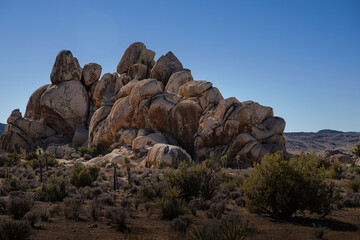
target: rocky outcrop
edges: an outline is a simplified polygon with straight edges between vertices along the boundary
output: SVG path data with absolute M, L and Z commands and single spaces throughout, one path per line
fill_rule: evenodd
M 244 165 L 250 165 L 255 161 L 259 161 L 265 154 L 284 149 L 285 141 L 282 135 L 285 125 L 284 119 L 273 116 L 273 109 L 251 101 L 241 102 L 234 98 L 224 99 L 219 91 L 211 82 L 194 80 L 190 71 L 186 69 L 172 52 L 167 53 L 154 62 L 155 53 L 139 42 L 130 45 L 126 50 L 117 67 L 117 73 L 105 73 L 100 80 L 101 66 L 93 63 L 87 64 L 81 69 L 77 59 L 73 57 L 70 51 L 63 50 L 57 55 L 51 77 L 52 85 L 47 85 L 36 90 L 30 98 L 24 119 L 16 110 L 9 118 L 7 129 L 0 139 L 0 149 L 13 150 L 20 146 L 30 148 L 37 140 L 48 144 L 49 139 L 60 139 L 59 135 L 79 146 L 88 143 L 88 147 L 96 147 L 105 153 L 111 152 L 109 159 L 120 159 L 125 154 L 117 152 L 117 149 L 126 149 L 133 162 L 142 162 L 151 167 L 158 165 L 175 167 L 182 161 L 201 161 L 208 158 L 218 160 L 224 155 L 228 155 L 228 166 L 235 165 L 240 161 Z M 50 149 L 60 147 L 50 143 Z
M 40 99 L 44 92 L 52 85 L 48 84 L 37 89 L 30 97 L 27 105 L 26 110 L 24 117 L 35 121 L 39 121 L 41 118 L 41 114 Z
M 56 58 L 50 77 L 52 83 L 55 84 L 61 83 L 66 81 L 70 81 L 81 80 L 81 74 L 82 70 L 77 59 L 73 57 L 72 53 L 70 51 L 66 50 L 61 50 L 63 51 L 60 51 Z
M 56 130 L 57 134 L 62 134 L 71 138 L 78 126 L 85 126 L 88 114 L 88 109 L 89 105 L 88 94 L 85 88 L 80 81 L 67 81 L 59 84 L 53 85 L 46 90 L 41 97 L 40 101 L 41 113 L 41 121 Z
M 7 121 L 8 125 L 7 124 L 3 133 L 0 137 L 0 149 L 6 150 L 11 152 L 19 150 L 20 148 L 29 149 L 35 146 L 38 141 L 55 135 L 55 131 L 41 122 L 35 121 L 28 119 L 22 118 L 22 115 L 19 109 L 15 109 L 11 114 Z

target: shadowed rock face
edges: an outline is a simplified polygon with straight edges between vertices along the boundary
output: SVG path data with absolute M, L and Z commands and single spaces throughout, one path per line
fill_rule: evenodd
M 263 106 L 251 101 L 241 102 L 234 98 L 224 99 L 218 89 L 206 81 L 194 81 L 190 70 L 184 69 L 181 63 L 171 51 L 154 61 L 155 52 L 150 50 L 142 43 L 134 43 L 126 50 L 117 67 L 117 73 L 105 73 L 100 80 L 101 66 L 94 63 L 86 64 L 83 71 L 71 52 L 63 50 L 57 56 L 51 76 L 52 85 L 45 85 L 34 92 L 29 101 L 24 119 L 19 112 L 13 112 L 8 121 L 8 126 L 0 140 L 0 149 L 13 150 L 20 145 L 26 148 L 31 148 L 35 142 L 56 135 L 63 135 L 72 139 L 76 128 L 85 128 L 89 130 L 88 145 L 97 147 L 106 152 L 125 145 L 132 150 L 130 158 L 143 159 L 149 165 L 153 166 L 157 157 L 161 156 L 165 165 L 176 166 L 181 159 L 202 161 L 207 158 L 218 160 L 224 155 L 228 155 L 228 165 L 249 165 L 262 158 L 265 154 L 284 149 L 285 141 L 282 135 L 286 122 L 278 117 L 274 117 L 272 108 Z M 29 129 L 19 126 L 18 119 L 23 119 L 43 127 L 46 133 L 34 137 Z M 171 156 L 175 156 L 174 161 L 170 160 Z

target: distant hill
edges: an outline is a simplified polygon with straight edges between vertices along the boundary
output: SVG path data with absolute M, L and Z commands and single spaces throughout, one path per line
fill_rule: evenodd
M 5 128 L 6 124 L 4 124 L 0 123 L 0 136 L 2 134 Z
M 300 153 L 302 151 L 309 153 L 313 151 L 318 154 L 324 154 L 324 151 L 328 149 L 335 149 L 344 151 L 345 153 L 349 153 L 357 143 L 360 137 L 360 132 L 344 132 L 331 130 L 325 129 L 327 130 L 321 130 L 315 133 L 311 132 L 293 132 L 283 133 L 286 140 L 286 147 L 288 152 L 296 154 Z

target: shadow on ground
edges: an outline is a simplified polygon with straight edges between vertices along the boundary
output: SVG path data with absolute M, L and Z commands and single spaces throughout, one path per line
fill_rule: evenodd
M 319 226 L 328 228 L 328 229 L 333 231 L 350 232 L 354 232 L 358 231 L 358 227 L 356 225 L 332 219 L 323 218 L 325 219 L 319 219 L 303 217 L 293 217 L 288 219 L 280 221 L 280 222 L 285 223 L 291 223 L 295 225 L 310 227 L 316 226 L 319 227 Z M 272 220 L 275 221 L 277 220 Z

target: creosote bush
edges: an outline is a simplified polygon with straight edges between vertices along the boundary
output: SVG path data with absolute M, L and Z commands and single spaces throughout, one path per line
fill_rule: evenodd
M 192 198 L 201 197 L 206 200 L 211 199 L 215 194 L 218 189 L 221 182 L 223 176 L 220 170 L 221 170 L 220 166 L 211 160 L 207 160 L 199 164 L 191 166 L 184 162 L 180 163 L 177 170 L 170 169 L 164 173 L 163 181 L 168 184 L 172 187 L 178 187 L 181 191 L 183 195 L 182 196 L 188 203 Z
M 58 178 L 54 177 L 50 177 L 47 183 L 43 184 L 41 188 L 37 191 L 37 196 L 40 201 L 51 202 L 62 201 L 69 194 L 66 192 L 65 185 L 65 180 L 63 179 Z
M 352 150 L 351 153 L 356 156 L 359 157 L 360 157 L 360 138 L 358 142 L 356 145 Z
M 274 217 L 284 218 L 289 217 L 298 211 L 303 211 L 308 210 L 312 213 L 325 216 L 331 212 L 333 204 L 335 200 L 335 189 L 333 184 L 329 184 L 324 183 L 325 175 L 324 167 L 319 167 L 317 163 L 315 154 L 295 156 L 290 159 L 285 159 L 283 152 L 278 152 L 274 154 L 265 156 L 260 164 L 256 164 L 254 169 L 251 173 L 248 181 L 244 182 L 243 188 L 246 198 L 246 206 L 253 212 L 260 214 L 268 214 Z
M 105 217 L 115 224 L 118 231 L 123 232 L 127 229 L 126 222 L 125 224 L 126 217 L 126 213 L 124 209 L 125 208 L 119 207 L 109 207 L 111 208 L 107 208 L 105 213 Z
M 66 218 L 68 219 L 79 220 L 80 218 L 80 212 L 81 214 L 83 204 L 81 200 L 76 198 L 70 198 L 68 197 L 64 199 L 64 213 Z
M 10 196 L 9 201 L 7 205 L 7 212 L 12 215 L 13 215 L 15 219 L 18 219 L 23 218 L 26 213 L 30 211 L 34 204 L 34 203 L 33 199 L 25 195 L 21 195 L 23 196 Z
M 80 187 L 91 186 L 92 184 L 97 178 L 99 174 L 100 168 L 97 166 L 92 166 L 86 167 L 80 163 L 76 163 L 72 168 L 70 175 L 70 183 L 77 187 Z
M 77 153 L 78 152 L 80 156 L 84 156 L 86 154 L 91 155 L 89 156 L 95 157 L 99 155 L 99 152 L 97 148 L 95 147 L 90 148 L 82 147 L 78 147 L 77 149 Z
M 5 240 L 23 240 L 27 239 L 30 233 L 31 229 L 29 224 L 25 221 L 16 221 L 12 220 L 0 219 L 0 239 Z
M 360 176 L 358 176 L 358 177 L 352 180 L 348 183 L 349 188 L 351 188 L 354 192 L 358 192 L 360 189 Z

